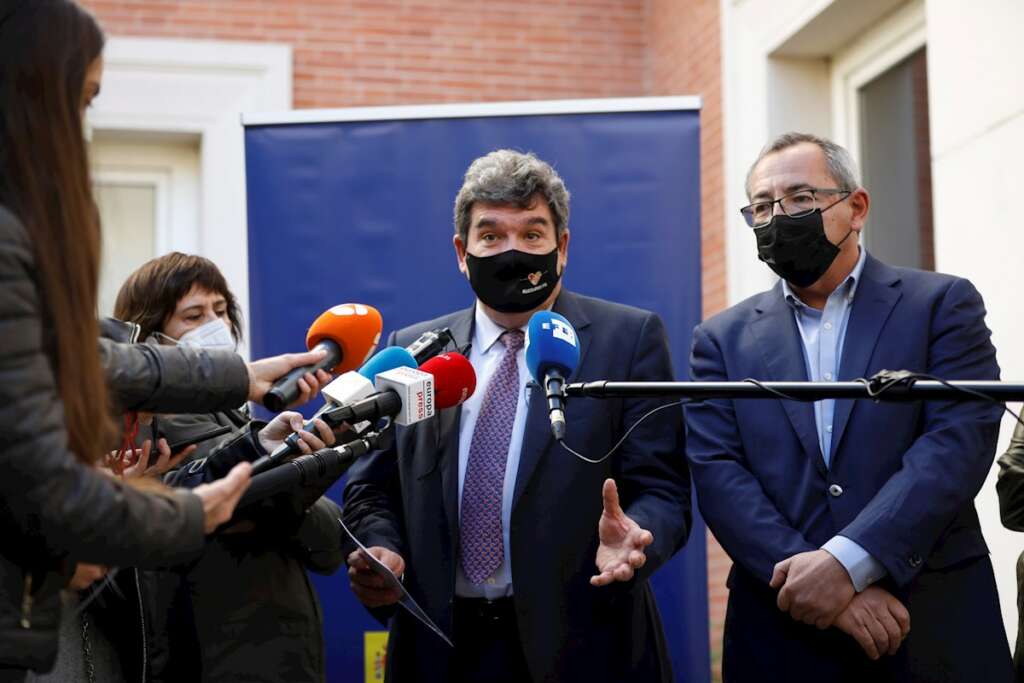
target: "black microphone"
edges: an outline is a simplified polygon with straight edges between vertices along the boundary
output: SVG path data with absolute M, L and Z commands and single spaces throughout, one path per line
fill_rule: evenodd
M 379 448 L 382 434 L 373 432 L 339 447 L 321 449 L 312 454 L 298 457 L 282 466 L 252 477 L 251 482 L 235 508 L 240 509 L 274 495 L 286 491 L 291 491 L 316 481 L 335 480 L 341 477 L 349 468 L 357 458 Z
M 344 423 L 353 424 L 365 421 L 375 421 L 385 417 L 394 418 L 395 424 L 408 425 L 432 417 L 435 409 L 434 388 L 434 376 L 427 372 L 407 367 L 399 367 L 377 375 L 377 387 L 380 391 L 358 401 L 330 408 L 317 415 L 322 420 L 334 431 Z M 296 452 L 297 444 L 286 441 L 269 455 L 261 457 L 253 463 L 253 474 L 259 474 L 279 465 Z
M 427 331 L 406 348 L 416 361 L 418 365 L 422 365 L 428 360 L 440 354 L 448 345 L 453 339 L 449 328 L 445 327 Z

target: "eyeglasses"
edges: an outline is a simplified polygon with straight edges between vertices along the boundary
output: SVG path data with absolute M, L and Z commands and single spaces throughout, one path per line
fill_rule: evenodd
M 819 207 L 817 194 L 841 194 L 841 197 L 821 210 L 830 208 L 852 194 L 850 190 L 834 188 L 805 188 L 770 201 L 755 202 L 740 209 L 749 227 L 761 227 L 770 223 L 774 214 L 774 205 L 778 203 L 783 213 L 791 218 L 798 218 L 811 213 Z

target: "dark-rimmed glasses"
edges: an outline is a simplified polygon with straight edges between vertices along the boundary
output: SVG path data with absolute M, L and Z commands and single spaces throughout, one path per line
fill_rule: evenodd
M 845 199 L 853 193 L 849 190 L 836 188 L 812 188 L 808 187 L 788 194 L 773 200 L 755 202 L 740 209 L 749 227 L 762 227 L 771 221 L 774 214 L 774 205 L 778 204 L 785 215 L 794 218 L 798 218 L 809 214 L 819 208 L 817 194 L 841 194 L 841 197 L 827 206 L 822 208 L 823 211 Z

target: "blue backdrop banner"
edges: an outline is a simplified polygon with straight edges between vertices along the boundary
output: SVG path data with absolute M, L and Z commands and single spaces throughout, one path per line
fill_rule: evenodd
M 537 103 L 455 113 L 453 108 L 402 108 L 400 117 L 387 108 L 314 117 L 293 114 L 248 120 L 245 129 L 249 233 L 250 340 L 253 358 L 303 349 L 306 328 L 321 312 L 338 303 L 357 302 L 377 306 L 384 318 L 385 332 L 471 305 L 473 292 L 458 269 L 452 244 L 454 199 L 471 160 L 501 147 L 530 151 L 554 165 L 571 192 L 571 243 L 565 285 L 575 291 L 653 310 L 665 320 L 677 375 L 684 376 L 691 334 L 701 315 L 699 112 L 690 98 L 678 98 L 672 107 L 659 98 L 630 100 L 588 112 L 572 106 L 563 113 L 538 113 Z M 708 681 L 709 665 L 705 529 L 695 509 L 696 522 L 685 550 L 654 575 L 654 583 L 678 681 Z M 347 577 L 341 572 L 331 577 L 313 577 L 323 608 L 329 682 L 355 683 L 374 679 L 381 670 L 380 626 L 360 606 L 349 591 Z M 340 502 L 341 482 L 329 494 Z

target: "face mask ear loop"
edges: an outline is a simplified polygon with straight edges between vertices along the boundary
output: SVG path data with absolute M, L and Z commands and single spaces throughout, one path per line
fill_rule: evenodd
M 835 245 L 837 248 L 841 246 L 846 240 L 854 231 L 850 228 L 844 237 Z

